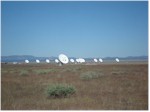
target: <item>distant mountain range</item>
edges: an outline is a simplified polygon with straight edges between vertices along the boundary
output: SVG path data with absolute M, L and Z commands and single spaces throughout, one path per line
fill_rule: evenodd
M 10 56 L 1 56 L 1 62 L 24 62 L 24 60 L 27 60 L 25 59 L 32 61 L 30 62 L 37 60 L 35 59 L 39 59 L 41 61 L 46 61 L 44 60 L 48 59 L 52 60 L 57 58 L 52 56 L 53 57 L 37 57 L 30 55 L 12 55 Z
M 10 56 L 1 56 L 1 62 L 24 62 L 25 59 L 26 61 L 26 59 L 30 61 L 31 62 L 35 62 L 36 59 L 39 59 L 41 61 L 46 61 L 44 60 L 48 59 L 52 61 L 56 59 L 57 58 L 59 58 L 54 56 L 48 57 L 37 57 L 30 55 L 12 55 Z M 148 60 L 148 56 L 130 56 L 126 57 L 106 57 L 101 59 L 106 60 L 114 60 L 115 58 L 119 58 L 121 60 Z M 84 58 L 84 59 L 89 61 L 94 59 L 92 58 Z M 70 58 L 77 59 L 74 57 L 68 57 Z

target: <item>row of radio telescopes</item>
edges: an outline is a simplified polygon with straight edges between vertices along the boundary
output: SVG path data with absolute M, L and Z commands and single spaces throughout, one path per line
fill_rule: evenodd
M 71 59 L 69 60 L 69 59 L 66 55 L 62 54 L 60 54 L 58 58 L 59 59 L 55 59 L 55 63 L 58 63 L 65 64 L 69 63 L 70 60 L 71 63 L 75 63 L 75 62 L 79 63 L 83 63 L 86 62 L 85 59 L 81 58 L 78 58 L 74 60 L 75 59 Z M 100 58 L 101 59 L 96 59 L 95 57 L 94 62 L 98 63 L 96 62 L 101 62 L 102 64 L 103 60 Z M 46 59 L 46 63 L 50 63 L 50 60 L 48 59 Z M 40 63 L 40 59 L 39 61 L 37 58 L 36 63 Z M 119 63 L 119 59 L 118 58 L 115 59 L 117 63 L 118 61 Z M 25 60 L 25 63 L 29 63 L 29 60 Z

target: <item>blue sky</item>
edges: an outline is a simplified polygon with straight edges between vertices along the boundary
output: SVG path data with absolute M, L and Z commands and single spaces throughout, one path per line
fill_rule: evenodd
M 69 56 L 82 57 L 97 57 L 118 56 L 118 57 L 135 56 L 148 55 L 148 2 L 146 1 L 133 2 L 129 1 L 123 2 L 104 2 L 100 1 L 96 2 L 58 2 L 51 2 L 53 1 L 45 2 L 28 2 L 30 1 L 22 2 L 10 2 L 6 1 L 1 3 L 2 11 L 1 23 L 2 27 L 1 46 L 2 56 L 15 55 L 23 55 L 46 56 L 58 56 L 61 52 Z

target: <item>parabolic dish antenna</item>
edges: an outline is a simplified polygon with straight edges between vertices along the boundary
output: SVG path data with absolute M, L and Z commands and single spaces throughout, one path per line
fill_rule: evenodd
M 59 63 L 59 60 L 57 59 L 54 60 L 56 61 L 54 62 Z
M 17 62 L 13 62 L 13 64 L 17 64 Z
M 83 64 L 85 61 L 85 59 L 82 59 Z
M 79 59 L 76 59 L 76 62 L 79 62 Z
M 78 58 L 78 62 L 81 63 L 83 63 L 81 61 L 83 60 L 80 58 Z
M 50 60 L 48 59 L 46 59 L 46 63 L 50 63 Z
M 104 61 L 100 58 L 99 61 L 102 62 Z
M 36 60 L 36 63 L 40 63 L 40 61 L 38 60 Z
M 69 60 L 67 56 L 63 54 L 60 54 L 59 57 L 58 57 L 61 63 L 66 64 L 70 61 Z
M 94 59 L 94 62 L 98 62 L 98 60 L 96 59 Z
M 119 59 L 118 58 L 114 59 L 117 61 L 115 62 L 119 62 Z
M 85 61 L 85 59 L 81 58 L 80 58 L 77 60 L 81 63 L 84 63 Z
M 74 63 L 75 62 L 74 59 L 70 59 L 70 62 Z
M 25 60 L 25 63 L 29 63 L 29 60 Z

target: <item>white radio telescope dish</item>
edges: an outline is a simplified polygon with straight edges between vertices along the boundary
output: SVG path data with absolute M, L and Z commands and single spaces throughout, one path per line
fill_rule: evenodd
M 104 61 L 100 58 L 99 61 L 102 62 Z
M 119 59 L 118 58 L 114 59 L 117 61 L 115 62 L 119 62 Z
M 94 59 L 94 62 L 98 62 L 98 60 L 96 59 Z
M 46 63 L 50 63 L 50 60 L 48 59 L 46 59 Z
M 85 61 L 85 59 L 81 58 L 78 59 L 80 63 L 84 63 Z
M 36 63 L 40 63 L 40 61 L 38 60 L 36 60 Z
M 70 62 L 74 63 L 75 62 L 74 59 L 70 59 Z
M 82 62 L 85 62 L 85 59 L 82 59 Z
M 79 59 L 76 59 L 76 62 L 79 62 Z
M 13 64 L 17 64 L 17 62 L 13 62 Z
M 29 63 L 29 60 L 25 60 L 25 63 Z
M 57 59 L 54 60 L 56 61 L 54 62 L 59 63 L 59 60 Z
M 69 61 L 68 57 L 66 55 L 62 54 L 60 54 L 59 57 L 60 62 L 64 64 L 67 64 Z

